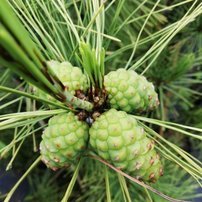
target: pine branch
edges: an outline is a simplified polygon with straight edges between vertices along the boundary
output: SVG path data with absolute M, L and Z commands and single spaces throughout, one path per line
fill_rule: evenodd
M 35 45 L 30 38 L 27 32 L 15 15 L 6 0 L 2 0 L 0 6 L 0 52 L 3 54 L 0 58 L 1 63 L 6 67 L 11 69 L 17 73 L 21 76 L 27 81 L 36 86 L 47 93 L 51 94 L 54 97 L 60 101 L 65 103 L 70 109 L 77 108 L 86 109 L 84 110 L 91 111 L 94 105 L 86 101 L 78 99 L 78 98 L 71 95 L 68 91 L 53 72 L 48 66 L 45 60 Z

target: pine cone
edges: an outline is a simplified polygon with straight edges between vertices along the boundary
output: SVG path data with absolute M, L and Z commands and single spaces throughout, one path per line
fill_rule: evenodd
M 78 90 L 84 93 L 86 93 L 86 92 L 89 87 L 88 80 L 86 76 L 86 75 L 83 74 L 80 68 L 72 66 L 71 63 L 70 63 L 66 61 L 61 63 L 57 61 L 52 60 L 48 62 L 47 62 L 50 67 L 52 70 L 57 76 L 63 84 L 63 85 L 67 87 L 67 90 L 73 95 L 75 95 L 76 91 Z M 34 87 L 34 91 L 36 95 L 42 98 L 47 99 L 51 101 L 58 102 L 55 98 L 39 89 L 35 88 Z M 56 107 L 49 105 L 49 107 L 54 109 Z
M 80 68 L 72 66 L 71 63 L 67 62 L 63 62 L 61 63 L 51 60 L 53 61 L 49 61 L 48 64 L 58 77 L 60 79 L 64 86 L 66 86 L 70 93 L 74 95 L 76 90 L 80 90 L 81 91 L 86 92 L 89 87 L 88 82 L 86 81 L 88 81 L 87 77 L 83 74 Z
M 137 73 L 131 70 L 126 70 L 121 68 L 116 71 L 113 71 L 108 74 L 104 77 L 104 84 L 106 88 L 106 90 L 108 94 L 108 100 L 112 108 L 119 109 L 130 113 L 136 111 L 143 111 L 148 109 L 152 109 L 158 106 L 159 102 L 158 100 L 158 96 L 154 89 L 154 87 L 152 83 L 147 81 L 145 77 L 137 74 Z
M 42 136 L 42 140 L 40 144 L 40 148 L 43 162 L 49 167 L 54 170 L 58 168 L 66 167 L 70 165 L 71 163 L 75 163 L 82 154 L 85 149 L 87 145 L 88 133 L 88 125 L 84 122 L 79 121 L 77 116 L 70 112 L 69 113 L 65 113 L 57 115 L 49 119 L 48 126 L 45 130 Z
M 122 170 L 127 172 L 137 178 L 139 178 L 145 181 L 155 182 L 162 174 L 162 165 L 159 159 L 159 156 L 154 149 L 154 142 L 145 136 L 148 135 L 141 126 L 139 126 L 136 120 L 125 112 L 111 109 L 100 116 L 93 124 L 89 131 L 90 135 L 90 143 L 92 147 L 96 152 L 99 156 L 108 161 L 114 165 Z

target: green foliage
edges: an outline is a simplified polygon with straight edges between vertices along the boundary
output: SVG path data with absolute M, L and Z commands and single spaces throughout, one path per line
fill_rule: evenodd
M 103 48 L 100 53 L 99 52 L 96 58 L 96 53 L 95 49 L 91 49 L 88 44 L 82 43 L 80 45 L 80 51 L 82 58 L 82 65 L 84 69 L 87 73 L 93 86 L 95 87 L 99 86 L 100 90 L 101 89 L 103 85 L 104 69 L 104 62 L 105 52 Z
M 161 55 L 161 56 L 153 65 L 150 69 L 148 73 L 148 76 L 158 85 L 169 85 L 169 84 L 182 78 L 188 71 L 192 69 L 195 59 L 195 57 L 193 53 L 185 54 L 181 54 L 180 51 L 181 51 L 178 47 L 174 46 L 174 47 L 166 49 Z
M 40 171 L 38 168 L 37 172 L 36 172 L 28 177 L 28 181 L 30 186 L 30 194 L 25 197 L 24 201 L 28 202 L 41 201 L 46 201 L 55 202 L 60 200 L 62 196 L 61 197 L 61 192 L 62 188 L 59 187 L 59 184 L 56 184 L 55 181 L 59 177 L 56 175 L 52 175 L 54 174 L 49 171 Z

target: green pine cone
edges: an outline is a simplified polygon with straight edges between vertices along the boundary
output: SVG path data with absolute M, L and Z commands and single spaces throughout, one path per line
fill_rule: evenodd
M 141 111 L 147 110 L 148 109 L 152 109 L 158 106 L 159 103 L 157 94 L 152 83 L 147 81 L 145 77 L 137 74 L 135 71 L 131 70 L 126 70 L 121 68 L 116 71 L 113 71 L 106 75 L 104 79 L 104 83 L 106 90 L 108 94 L 108 100 L 112 108 L 119 109 L 130 113 L 136 111 L 136 110 Z
M 79 121 L 77 116 L 70 112 L 69 113 L 65 113 L 57 115 L 49 119 L 48 126 L 44 131 L 40 145 L 40 149 L 43 162 L 49 167 L 54 170 L 58 168 L 66 167 L 73 163 L 75 163 L 81 155 L 85 149 L 87 145 L 88 135 L 88 125 L 84 122 Z
M 90 144 L 97 154 L 104 159 L 108 161 L 116 167 L 122 170 L 127 172 L 133 176 L 142 180 L 147 181 L 154 182 L 161 176 L 163 171 L 159 156 L 154 149 L 154 142 L 146 137 L 146 133 L 142 127 L 138 125 L 137 121 L 132 117 L 127 115 L 127 113 L 122 111 L 118 111 L 114 109 L 110 109 L 110 110 L 102 114 L 93 124 L 89 131 L 90 135 Z
M 71 63 L 67 62 L 68 61 L 60 63 L 56 61 L 52 60 L 53 61 L 49 61 L 48 64 L 58 77 L 61 81 L 67 88 L 70 92 L 70 93 L 74 95 L 76 90 L 80 90 L 84 92 L 86 92 L 89 87 L 88 82 L 87 76 L 83 74 L 80 68 L 72 66 Z
M 61 63 L 57 61 L 52 60 L 48 62 L 47 62 L 50 67 L 52 70 L 57 76 L 60 79 L 64 86 L 66 86 L 70 93 L 74 95 L 76 90 L 80 90 L 84 92 L 85 94 L 89 87 L 87 76 L 82 73 L 82 72 L 80 68 L 72 66 L 71 63 L 70 63 L 66 61 Z M 35 94 L 40 97 L 52 101 L 56 102 L 55 98 L 54 98 L 50 95 L 47 94 L 41 90 L 36 88 L 34 88 Z M 53 106 L 49 106 L 50 108 L 54 108 Z

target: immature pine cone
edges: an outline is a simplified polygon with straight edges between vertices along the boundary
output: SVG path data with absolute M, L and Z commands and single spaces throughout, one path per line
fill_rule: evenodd
M 108 100 L 112 108 L 119 109 L 130 113 L 136 111 L 143 111 L 148 109 L 152 109 L 158 106 L 159 103 L 157 94 L 154 89 L 154 87 L 152 83 L 147 81 L 145 77 L 137 74 L 136 72 L 131 70 L 126 70 L 121 68 L 116 71 L 112 71 L 105 76 L 104 79 L 104 83 L 106 90 L 108 94 Z
M 77 89 L 85 93 L 89 87 L 88 80 L 86 76 L 86 75 L 83 74 L 80 68 L 72 66 L 71 63 L 67 62 L 68 61 L 64 62 L 61 63 L 57 61 L 52 60 L 46 63 L 48 63 L 48 64 L 52 70 L 57 76 L 63 84 L 65 87 L 66 85 L 68 92 L 69 90 L 72 95 L 75 95 Z M 36 88 L 34 88 L 35 92 L 35 94 L 42 98 L 47 99 L 52 101 L 57 102 L 51 95 L 47 94 L 41 90 Z M 54 108 L 52 107 L 50 106 L 50 108 Z
M 154 182 L 161 176 L 163 172 L 162 165 L 159 159 L 159 156 L 154 149 L 154 142 L 146 137 L 146 133 L 143 128 L 139 125 L 136 120 L 125 112 L 111 109 L 100 116 L 93 124 L 89 131 L 90 135 L 90 143 L 92 147 L 99 156 L 108 161 L 116 167 L 122 170 L 127 172 L 133 176 L 139 179 L 146 181 Z
M 49 119 L 48 126 L 45 130 L 42 136 L 42 140 L 40 144 L 40 148 L 43 162 L 49 167 L 54 170 L 58 168 L 66 167 L 70 165 L 71 163 L 75 163 L 82 154 L 85 149 L 87 145 L 88 135 L 88 125 L 84 122 L 78 120 L 78 117 L 71 112 L 65 113 L 57 115 Z
M 84 92 L 86 92 L 89 87 L 88 82 L 86 75 L 84 75 L 79 67 L 72 66 L 71 63 L 67 62 L 62 62 L 62 63 L 52 60 L 48 62 L 48 64 L 58 77 L 60 79 L 64 86 L 68 86 L 67 87 L 70 92 L 70 93 L 74 95 L 76 90 L 80 90 Z

